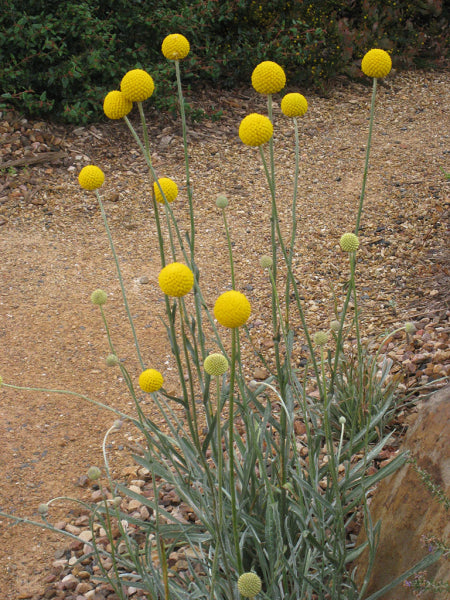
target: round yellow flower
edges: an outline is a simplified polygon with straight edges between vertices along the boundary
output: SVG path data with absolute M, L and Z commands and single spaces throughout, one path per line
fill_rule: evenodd
M 242 574 L 241 574 L 238 580 L 238 590 L 241 595 L 245 598 L 254 598 L 260 592 L 262 588 L 262 584 L 261 579 L 256 573 L 252 572 L 247 572 Z
M 166 37 L 163 41 L 162 46 L 162 52 L 165 57 L 170 60 L 179 60 L 183 59 L 188 55 L 190 48 L 189 42 L 186 37 L 180 34 L 171 34 Z
M 104 100 L 103 107 L 104 112 L 107 117 L 114 120 L 120 119 L 129 114 L 132 108 L 132 102 L 120 91 L 115 90 L 108 93 Z
M 191 270 L 185 265 L 181 263 L 175 262 L 164 267 L 161 271 L 158 279 L 160 287 L 166 295 L 174 297 L 181 297 L 187 294 L 192 288 L 194 284 L 194 276 Z
M 340 241 L 340 245 L 341 249 L 345 252 L 355 252 L 359 246 L 359 242 L 358 238 L 355 234 L 351 233 L 346 233 L 341 236 Z
M 78 176 L 78 180 L 80 185 L 83 189 L 90 190 L 94 190 L 99 188 L 103 185 L 105 178 L 103 171 L 98 167 L 94 165 L 88 165 L 83 168 L 80 172 Z
M 221 294 L 216 301 L 214 308 L 214 314 L 218 322 L 225 327 L 232 328 L 236 328 L 241 326 L 246 323 L 251 313 L 251 306 L 245 295 L 240 292 L 233 290 Z
M 153 93 L 155 86 L 152 77 L 145 71 L 141 69 L 135 69 L 127 72 L 121 81 L 120 88 L 124 96 L 131 102 L 141 102 L 149 98 Z
M 284 114 L 289 117 L 293 117 L 302 116 L 306 113 L 308 108 L 308 104 L 306 98 L 302 94 L 298 93 L 289 93 L 284 96 L 281 102 L 281 109 Z
M 382 78 L 388 75 L 392 67 L 392 61 L 390 55 L 385 50 L 379 49 L 372 49 L 366 53 L 362 60 L 361 67 L 364 74 L 373 78 Z
M 224 374 L 228 369 L 229 365 L 227 360 L 223 354 L 217 353 L 212 353 L 205 359 L 204 364 L 204 369 L 209 375 L 214 376 L 220 376 Z
M 159 178 L 158 181 L 164 194 L 163 196 L 159 188 L 158 184 L 154 181 L 154 192 L 156 201 L 160 203 L 164 204 L 164 197 L 165 196 L 168 203 L 173 202 L 176 198 L 178 194 L 178 189 L 177 185 L 174 181 L 169 178 Z
M 269 141 L 273 134 L 273 126 L 269 118 L 263 115 L 255 113 L 246 116 L 241 122 L 239 129 L 239 137 L 243 143 L 249 146 L 260 146 Z
M 281 66 L 274 62 L 270 61 L 264 61 L 258 65 L 254 70 L 251 77 L 253 87 L 258 93 L 265 94 L 271 94 L 279 92 L 286 85 L 286 76 Z
M 160 372 L 154 369 L 147 369 L 140 374 L 139 379 L 139 385 L 141 389 L 145 392 L 149 393 L 157 391 L 162 387 L 164 381 L 163 377 Z

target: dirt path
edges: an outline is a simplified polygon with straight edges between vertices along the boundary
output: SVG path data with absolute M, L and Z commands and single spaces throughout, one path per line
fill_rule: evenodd
M 130 402 L 118 373 L 105 366 L 107 343 L 98 312 L 89 300 L 90 293 L 99 286 L 110 294 L 107 310 L 115 343 L 130 372 L 139 375 L 112 259 L 94 196 L 80 190 L 75 177 L 82 165 L 96 162 L 105 172 L 104 201 L 116 245 L 133 316 L 146 360 L 161 367 L 170 359 L 159 318 L 164 308 L 156 281 L 159 268 L 156 238 L 149 200 L 149 187 L 143 166 L 123 123 L 71 129 L 0 120 L 4 163 L 20 155 L 30 130 L 43 141 L 41 151 L 64 151 L 65 159 L 2 172 L 0 199 L 0 373 L 7 384 L 74 390 L 127 412 Z M 450 94 L 448 73 L 416 73 L 393 75 L 379 90 L 373 148 L 361 238 L 360 286 L 365 332 L 370 337 L 409 319 L 428 325 L 432 339 L 448 340 L 448 315 L 444 301 L 448 288 L 444 253 L 449 189 L 439 168 L 449 169 L 448 98 Z M 360 85 L 339 85 L 332 91 L 329 98 L 309 97 L 309 110 L 301 125 L 301 180 L 299 207 L 298 275 L 302 282 L 309 324 L 324 328 L 332 317 L 330 282 L 343 282 L 347 274 L 336 245 L 340 235 L 353 227 L 363 167 L 370 90 Z M 230 198 L 229 218 L 235 248 L 238 288 L 247 290 L 253 306 L 252 327 L 263 348 L 267 339 L 263 317 L 267 304 L 267 285 L 257 259 L 267 251 L 268 194 L 257 152 L 243 146 L 236 135 L 240 119 L 251 110 L 264 111 L 264 102 L 248 89 L 235 94 L 217 93 L 209 102 L 224 108 L 224 118 L 219 124 L 207 122 L 194 127 L 190 136 L 190 153 L 198 229 L 198 252 L 207 298 L 212 299 L 229 285 L 225 236 L 214 198 L 222 191 Z M 7 512 L 37 518 L 37 505 L 59 495 L 82 497 L 89 492 L 78 484 L 90 465 L 101 463 L 101 441 L 114 416 L 72 396 L 25 392 L 3 388 L 0 395 L 0 507 Z M 2 600 L 38 598 L 52 582 L 51 564 L 68 543 L 37 529 L 0 520 L 0 587 Z M 181 191 L 176 207 L 182 227 L 187 227 L 187 205 L 180 128 L 169 120 L 161 124 L 149 108 L 154 165 L 160 176 L 169 176 L 180 183 Z M 276 105 L 276 154 L 282 227 L 287 228 L 292 180 L 293 130 Z M 116 473 L 130 461 L 127 445 L 133 443 L 133 432 L 116 441 Z M 72 517 L 74 505 L 59 503 L 55 515 L 64 522 Z M 434 377 L 423 368 L 408 374 L 422 381 Z M 393 347 L 401 364 L 402 348 Z M 260 366 L 248 361 L 249 372 Z

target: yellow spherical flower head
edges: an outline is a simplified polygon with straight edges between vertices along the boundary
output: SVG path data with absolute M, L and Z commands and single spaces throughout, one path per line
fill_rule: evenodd
M 135 69 L 127 72 L 121 81 L 120 89 L 124 96 L 131 102 L 141 102 L 149 98 L 153 93 L 155 86 L 152 77 L 145 71 L 141 69 Z
M 251 77 L 253 87 L 258 93 L 265 94 L 271 94 L 279 92 L 286 85 L 286 76 L 281 66 L 272 61 L 264 61 L 258 65 L 254 70 Z
M 281 109 L 284 114 L 289 117 L 295 117 L 302 116 L 306 113 L 308 108 L 308 104 L 306 98 L 302 94 L 298 93 L 289 93 L 284 96 L 281 102 Z
M 154 192 L 156 201 L 160 203 L 164 204 L 164 196 L 168 203 L 173 202 L 176 198 L 178 194 L 178 186 L 172 179 L 168 178 L 161 178 L 157 180 L 165 196 L 161 192 L 157 182 L 154 182 Z
M 366 53 L 362 60 L 361 67 L 364 74 L 373 78 L 382 78 L 388 75 L 392 67 L 392 61 L 390 56 L 385 50 L 379 49 L 372 49 Z
M 105 114 L 108 118 L 117 120 L 122 118 L 129 114 L 132 108 L 132 102 L 120 91 L 115 90 L 108 93 L 104 100 L 103 105 L 103 109 Z
M 260 592 L 262 588 L 262 584 L 261 579 L 256 573 L 250 572 L 245 573 L 241 574 L 238 580 L 238 590 L 241 595 L 245 598 L 254 598 Z
M 341 249 L 345 252 L 355 252 L 359 246 L 359 242 L 358 238 L 355 234 L 351 233 L 344 233 L 340 239 L 340 245 Z
M 214 308 L 214 314 L 218 322 L 225 327 L 232 328 L 236 328 L 245 324 L 251 313 L 251 306 L 245 295 L 240 292 L 232 290 L 222 294 L 216 301 Z
M 164 267 L 161 271 L 158 279 L 160 287 L 167 296 L 177 297 L 181 297 L 187 294 L 192 288 L 194 284 L 194 276 L 191 270 L 185 265 L 181 263 L 175 262 Z
M 145 392 L 150 393 L 158 391 L 162 386 L 164 381 L 163 377 L 160 372 L 154 369 L 147 369 L 140 374 L 139 379 L 139 385 L 141 389 Z
M 209 375 L 214 376 L 220 376 L 224 374 L 228 369 L 229 365 L 227 360 L 223 354 L 217 353 L 212 353 L 205 359 L 204 364 L 204 369 Z
M 162 52 L 165 57 L 170 60 L 179 60 L 183 59 L 188 55 L 190 48 L 189 42 L 186 37 L 180 34 L 171 34 L 166 37 L 163 41 L 162 46 Z
M 241 122 L 239 129 L 239 137 L 244 144 L 255 147 L 260 146 L 269 141 L 273 134 L 273 127 L 271 122 L 268 117 L 257 113 L 253 113 L 246 116 Z
M 83 189 L 92 191 L 99 188 L 103 185 L 105 178 L 103 171 L 98 167 L 94 165 L 88 165 L 81 170 L 78 176 L 78 180 L 80 185 Z

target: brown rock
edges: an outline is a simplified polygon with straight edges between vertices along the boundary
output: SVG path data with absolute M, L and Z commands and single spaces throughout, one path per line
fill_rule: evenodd
M 375 492 L 371 507 L 372 522 L 381 521 L 380 541 L 366 596 L 382 588 L 413 566 L 428 554 L 423 545 L 422 536 L 426 538 L 435 536 L 448 545 L 450 538 L 450 523 L 444 507 L 434 498 L 420 480 L 412 465 L 408 463 L 390 477 L 382 481 Z M 417 463 L 448 496 L 450 492 L 450 463 L 448 451 L 450 447 L 450 385 L 435 393 L 419 407 L 417 418 L 408 431 L 400 451 L 409 451 Z M 444 558 L 428 568 L 426 576 L 430 580 L 448 580 L 448 564 Z M 401 584 L 383 596 L 383 600 L 410 600 L 413 596 L 411 590 Z M 364 562 L 367 554 L 363 554 L 362 559 L 359 563 L 357 578 L 360 586 L 365 572 Z M 421 600 L 434 600 L 434 592 L 420 594 Z M 365 539 L 361 534 L 357 546 Z
M 253 374 L 254 379 L 257 380 L 266 380 L 269 375 L 268 371 L 264 368 L 256 368 Z

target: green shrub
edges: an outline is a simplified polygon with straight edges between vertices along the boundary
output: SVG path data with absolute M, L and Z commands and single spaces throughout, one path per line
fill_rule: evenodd
M 412 2 L 353 0 L 338 2 L 334 0 L 318 0 L 302 3 L 273 0 L 228 0 L 224 2 L 197 0 L 191 2 L 119 0 L 112 5 L 101 0 L 90 0 L 56 3 L 40 0 L 6 1 L 0 19 L 0 75 L 3 103 L 32 115 L 49 116 L 69 122 L 83 123 L 101 118 L 100 100 L 132 65 L 151 71 L 160 90 L 156 108 L 174 108 L 172 98 L 173 86 L 166 67 L 159 64 L 159 52 L 163 37 L 169 32 L 179 32 L 188 37 L 195 51 L 187 61 L 186 84 L 196 81 L 228 87 L 246 83 L 254 67 L 260 60 L 271 59 L 283 65 L 292 83 L 321 86 L 338 74 L 360 76 L 358 62 L 367 49 L 378 46 L 393 52 L 396 66 L 407 67 L 413 64 L 442 65 L 446 57 L 448 33 L 448 8 L 443 8 L 442 0 Z

